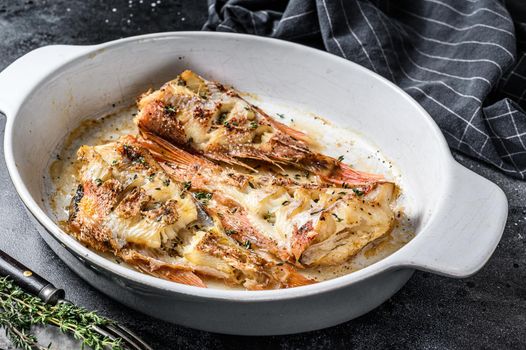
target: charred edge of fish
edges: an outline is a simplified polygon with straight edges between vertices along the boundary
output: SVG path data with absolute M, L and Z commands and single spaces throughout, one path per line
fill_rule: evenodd
M 82 184 L 78 184 L 75 194 L 72 199 L 72 206 L 69 206 L 73 208 L 72 212 L 70 209 L 70 215 L 69 220 L 71 221 L 75 219 L 77 214 L 79 210 L 79 204 L 82 199 L 84 195 L 84 189 Z

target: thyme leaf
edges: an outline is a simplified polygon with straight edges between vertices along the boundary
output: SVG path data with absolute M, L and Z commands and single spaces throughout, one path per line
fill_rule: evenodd
M 363 196 L 365 192 L 357 188 L 354 188 L 352 189 L 354 193 L 358 196 Z
M 82 344 L 96 350 L 110 349 L 115 350 L 124 350 L 121 339 L 115 340 L 103 336 L 93 330 L 94 326 L 102 326 L 113 324 L 113 321 L 109 320 L 83 308 L 69 303 L 59 303 L 55 305 L 46 304 L 38 298 L 25 292 L 8 278 L 0 278 L 0 328 L 4 328 L 9 339 L 17 348 L 28 350 L 40 350 L 49 349 L 38 344 L 38 339 L 31 332 L 31 327 L 35 325 L 50 325 L 58 327 L 63 333 L 72 335 L 76 339 L 80 340 Z
M 212 197 L 212 193 L 208 192 L 195 192 L 194 195 L 196 199 L 200 201 L 203 205 L 207 205 L 209 201 Z

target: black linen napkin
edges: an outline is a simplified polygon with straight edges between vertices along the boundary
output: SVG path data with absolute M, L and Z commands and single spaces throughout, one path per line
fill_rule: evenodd
M 394 82 L 419 102 L 437 122 L 451 147 L 491 164 L 507 174 L 522 179 L 526 178 L 526 114 L 521 107 L 526 107 L 526 24 L 519 19 L 526 19 L 526 1 L 520 0 L 503 2 L 495 0 L 410 0 L 404 1 L 342 0 L 209 0 L 209 17 L 203 29 L 209 30 L 246 33 L 267 36 L 298 42 L 322 49 L 350 60 L 368 68 Z

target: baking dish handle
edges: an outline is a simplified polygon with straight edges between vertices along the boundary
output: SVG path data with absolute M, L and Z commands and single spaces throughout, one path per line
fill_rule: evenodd
M 452 162 L 453 175 L 443 206 L 437 209 L 437 217 L 425 229 L 425 237 L 414 237 L 412 253 L 402 264 L 442 275 L 460 278 L 469 276 L 481 269 L 491 256 L 501 238 L 506 223 L 508 208 L 507 198 L 502 190 L 495 184 L 462 166 L 456 162 Z
M 15 112 L 18 108 L 20 103 L 36 84 L 47 75 L 62 65 L 86 52 L 91 46 L 52 45 L 39 48 L 32 51 L 17 59 L 2 71 L 0 73 L 0 111 L 8 116 Z

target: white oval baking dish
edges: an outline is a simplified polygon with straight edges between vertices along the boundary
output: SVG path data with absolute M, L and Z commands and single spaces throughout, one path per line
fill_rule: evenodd
M 214 332 L 250 335 L 284 334 L 324 328 L 355 318 L 378 306 L 403 286 L 416 268 L 452 277 L 466 277 L 480 269 L 490 257 L 501 237 L 507 216 L 507 199 L 499 187 L 455 162 L 439 129 L 427 113 L 410 97 L 390 82 L 360 66 L 327 53 L 284 41 L 243 35 L 201 32 L 177 32 L 156 34 L 123 39 L 95 46 L 48 46 L 33 51 L 20 58 L 0 73 L 0 109 L 7 117 L 5 136 L 5 158 L 12 181 L 45 240 L 62 260 L 90 284 L 118 301 L 152 316 L 182 325 Z M 65 233 L 55 224 L 44 204 L 43 178 L 50 156 L 57 145 L 83 118 L 103 113 L 114 103 L 129 102 L 149 86 L 158 86 L 187 67 L 205 76 L 235 85 L 238 89 L 301 105 L 343 126 L 358 130 L 375 142 L 385 155 L 399 167 L 406 180 L 406 190 L 418 211 L 416 237 L 394 254 L 357 272 L 317 284 L 284 290 L 258 291 L 243 291 L 204 289 L 172 283 L 136 272 L 114 263 L 90 251 Z

